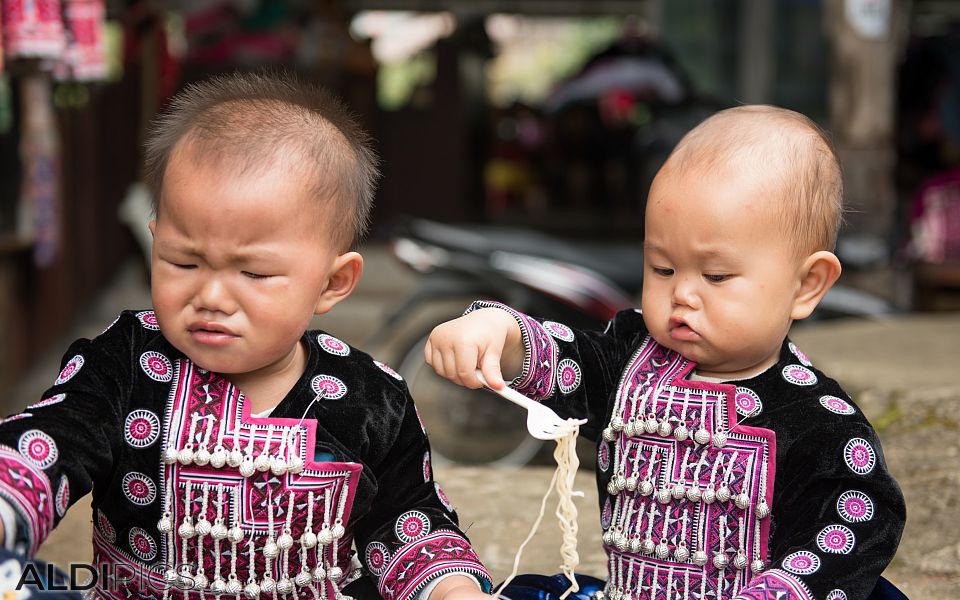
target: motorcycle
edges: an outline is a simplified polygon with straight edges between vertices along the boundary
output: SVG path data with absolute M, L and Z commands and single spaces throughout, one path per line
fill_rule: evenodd
M 434 326 L 461 315 L 471 300 L 498 300 L 530 315 L 548 318 L 576 328 L 601 329 L 617 311 L 638 306 L 642 284 L 643 253 L 639 243 L 562 239 L 525 228 L 484 225 L 449 225 L 422 219 L 410 219 L 399 222 L 389 245 L 392 253 L 401 263 L 420 274 L 419 283 L 387 317 L 382 328 L 366 343 L 391 360 L 407 383 L 429 435 L 434 460 L 501 466 L 521 466 L 543 454 L 543 442 L 527 435 L 523 410 L 486 392 L 466 389 L 438 377 L 423 360 L 423 348 Z M 808 321 L 845 317 L 876 317 L 894 313 L 892 306 L 880 298 L 849 287 L 834 286 Z M 585 441 L 577 452 L 589 463 L 593 454 Z

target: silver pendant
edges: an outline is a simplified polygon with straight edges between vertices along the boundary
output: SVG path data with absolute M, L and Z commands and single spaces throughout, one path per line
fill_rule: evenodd
M 770 509 L 768 505 L 765 500 L 761 499 L 756 505 L 755 512 L 758 518 L 762 519 L 767 517 L 770 513 Z
M 703 445 L 710 441 L 710 434 L 701 424 L 700 428 L 696 431 L 693 438 L 696 443 Z
M 728 564 L 729 560 L 724 553 L 718 553 L 714 555 L 713 562 L 714 566 L 718 569 L 724 569 Z
M 687 427 L 682 423 L 681 423 L 674 429 L 673 434 L 676 439 L 681 442 L 686 440 L 689 436 L 689 431 Z

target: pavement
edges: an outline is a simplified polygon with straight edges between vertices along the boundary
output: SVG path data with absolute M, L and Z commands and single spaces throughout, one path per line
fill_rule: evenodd
M 910 597 L 936 600 L 960 597 L 960 402 L 960 385 L 956 378 L 960 362 L 960 313 L 910 315 L 877 321 L 831 321 L 796 328 L 791 336 L 819 367 L 841 382 L 879 430 L 887 463 L 902 487 L 907 502 L 908 520 L 898 553 L 884 575 Z M 436 467 L 436 474 L 458 511 L 463 526 L 498 582 L 510 573 L 516 552 L 537 515 L 554 469 L 547 465 L 509 469 L 444 464 Z M 384 246 L 366 248 L 367 267 L 362 283 L 353 296 L 327 316 L 317 319 L 315 325 L 360 347 L 380 327 L 389 307 L 416 284 L 416 277 L 392 261 Z M 123 308 L 150 306 L 142 265 L 132 262 L 78 323 L 6 398 L 4 410 L 11 413 L 36 400 L 57 372 L 61 354 L 72 339 L 96 335 Z M 89 498 L 76 503 L 42 548 L 39 556 L 62 565 L 91 560 Z M 605 573 L 604 555 L 601 549 L 597 495 L 591 471 L 579 471 L 575 488 L 585 493 L 578 499 L 580 571 L 596 575 Z M 556 573 L 559 563 L 560 531 L 553 513 L 557 498 L 551 497 L 539 532 L 526 547 L 519 572 Z

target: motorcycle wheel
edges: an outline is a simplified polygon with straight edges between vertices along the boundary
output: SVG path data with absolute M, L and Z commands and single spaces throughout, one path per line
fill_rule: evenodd
M 398 371 L 406 382 L 428 434 L 433 460 L 437 462 L 454 462 L 468 464 L 481 464 L 498 467 L 513 467 L 525 465 L 537 455 L 544 443 L 528 435 L 526 428 L 526 411 L 486 391 L 468 389 L 441 378 L 423 361 L 423 351 L 428 335 L 423 335 L 403 354 Z

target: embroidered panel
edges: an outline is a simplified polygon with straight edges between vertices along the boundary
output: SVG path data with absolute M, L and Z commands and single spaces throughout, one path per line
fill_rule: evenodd
M 386 600 L 407 600 L 415 596 L 432 578 L 447 572 L 463 572 L 475 575 L 482 579 L 489 580 L 490 576 L 481 566 L 482 564 L 473 550 L 464 539 L 447 531 L 437 531 L 407 544 L 396 551 L 383 571 L 378 588 L 381 595 Z

